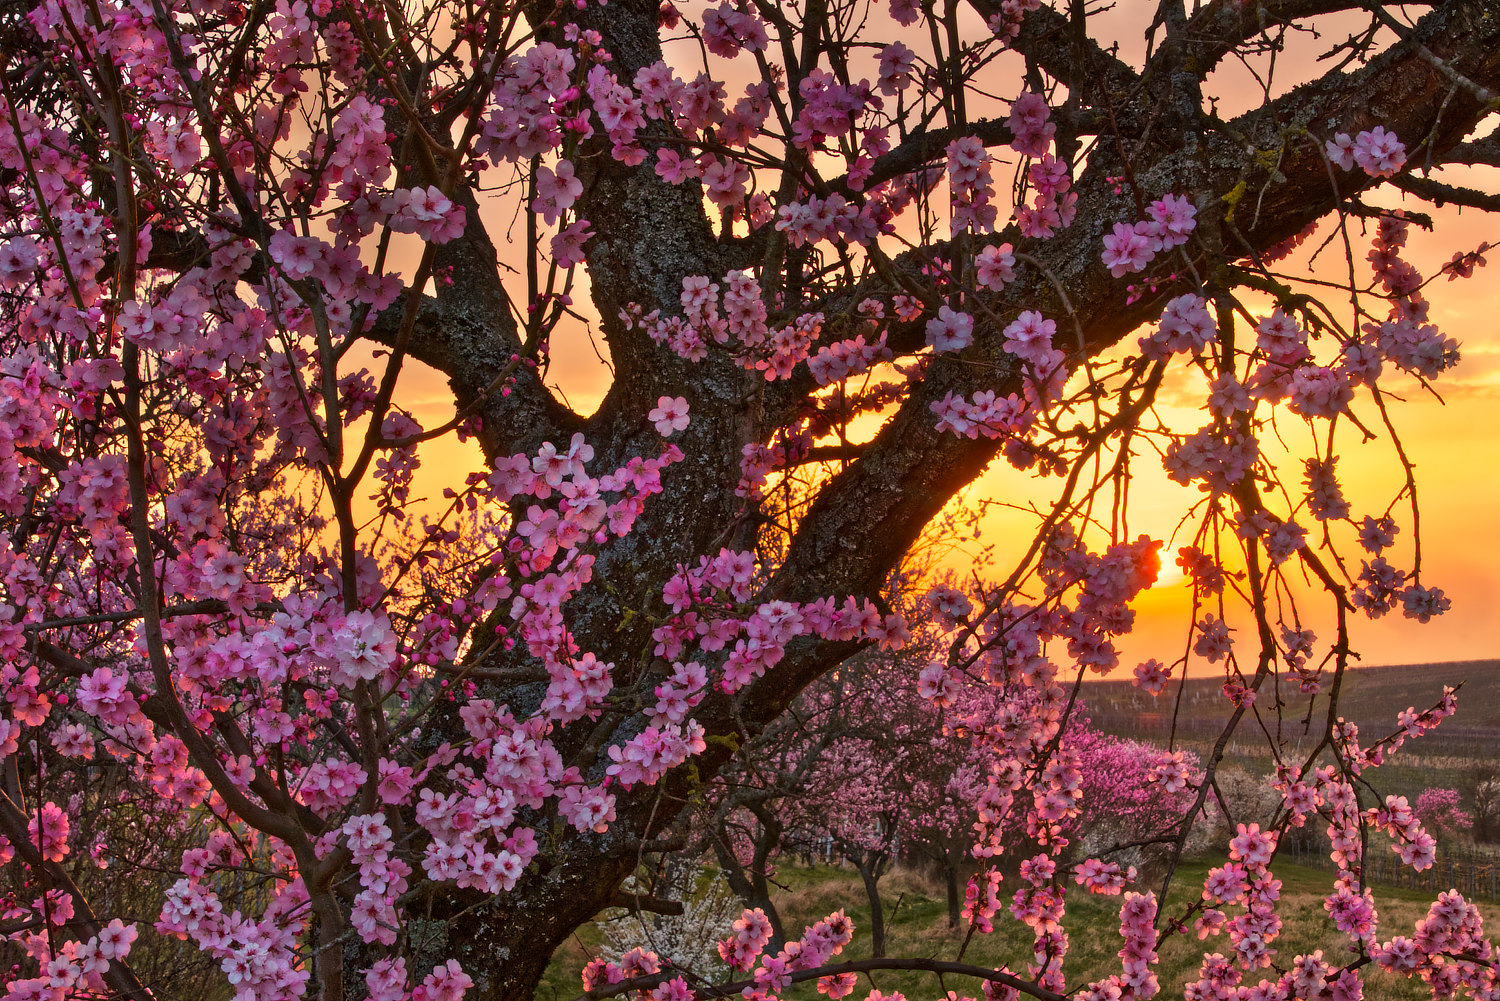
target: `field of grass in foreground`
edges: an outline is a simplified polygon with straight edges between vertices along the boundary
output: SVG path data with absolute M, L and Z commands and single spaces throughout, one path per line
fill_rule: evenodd
M 956 959 L 965 932 L 948 930 L 943 886 L 915 872 L 900 869 L 881 882 L 888 919 L 888 956 Z M 858 959 L 870 956 L 867 901 L 854 871 L 821 866 L 784 870 L 778 878 L 785 888 L 775 899 L 790 933 L 841 907 L 856 923 L 855 940 L 840 959 Z M 1280 861 L 1272 869 L 1282 882 L 1283 932 L 1275 944 L 1277 965 L 1286 965 L 1294 956 L 1322 948 L 1326 959 L 1337 963 L 1347 954 L 1348 940 L 1329 923 L 1321 901 L 1331 888 L 1332 874 Z M 1066 968 L 1070 985 L 1080 986 L 1119 970 L 1118 898 L 1076 893 L 1069 893 L 1065 925 L 1071 938 Z M 1030 951 L 1030 929 L 1007 916 L 997 921 L 995 934 L 974 936 L 962 958 L 965 963 L 1023 971 Z M 598 944 L 598 932 L 590 925 L 558 951 L 537 994 L 537 1001 L 568 1001 L 581 993 L 579 971 Z M 1184 982 L 1195 979 L 1203 951 L 1230 952 L 1226 935 L 1203 943 L 1191 935 L 1175 937 L 1163 947 L 1157 971 L 1164 998 L 1181 998 Z M 939 978 L 927 973 L 875 972 L 856 989 L 855 1001 L 873 988 L 900 992 L 913 1000 L 942 997 L 946 990 L 978 997 L 980 982 L 969 978 Z M 1435 896 L 1427 891 L 1374 887 L 1380 917 L 1379 939 L 1411 933 L 1414 922 L 1425 915 Z M 1377 1001 L 1418 1001 L 1432 997 L 1423 983 L 1389 975 L 1369 966 L 1364 967 L 1365 997 Z M 1217 861 L 1183 865 L 1173 883 L 1168 913 L 1180 913 L 1188 901 L 1198 898 L 1206 872 Z M 813 982 L 796 986 L 784 996 L 799 1001 L 818 998 Z M 1480 902 L 1481 913 L 1489 920 L 1493 907 Z M 1250 983 L 1271 974 L 1260 970 Z

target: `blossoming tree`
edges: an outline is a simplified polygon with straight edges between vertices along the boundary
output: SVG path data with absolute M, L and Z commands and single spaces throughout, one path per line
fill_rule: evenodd
M 1189 653 L 1226 669 L 1232 731 L 1274 674 L 1337 686 L 1351 649 L 1350 616 L 1395 610 L 1425 621 L 1447 602 L 1420 577 L 1413 523 L 1389 498 L 1344 498 L 1334 462 L 1346 433 L 1390 434 L 1386 389 L 1435 379 L 1458 357 L 1421 293 L 1438 266 L 1402 256 L 1407 227 L 1423 218 L 1382 208 L 1387 191 L 1494 209 L 1494 196 L 1426 176 L 1430 166 L 1497 162 L 1494 140 L 1476 138 L 1500 88 L 1500 11 L 1493 0 L 1387 6 L 1359 0 L 1167 0 L 1138 7 L 1146 51 L 1127 60 L 1099 37 L 1089 4 L 1007 0 L 682 4 L 654 0 L 390 3 L 368 0 L 50 0 L 6 6 L 0 96 L 0 279 L 6 320 L 0 374 L 0 685 L 0 857 L 8 866 L 2 931 L 25 956 L 6 989 L 16 999 L 151 995 L 132 956 L 141 934 L 182 938 L 216 963 L 240 1000 L 528 998 L 553 947 L 602 908 L 736 743 L 776 717 L 809 682 L 868 644 L 901 645 L 906 630 L 881 597 L 887 575 L 929 520 L 998 457 L 1052 491 L 1010 573 L 955 617 L 952 654 L 923 679 L 936 696 L 961 678 L 1031 687 L 1032 709 L 1004 723 L 1006 757 L 977 799 L 981 859 L 1018 823 L 1045 845 L 1076 808 L 1077 770 L 1053 750 L 1077 670 L 1114 668 L 1133 597 L 1156 576 L 1159 542 L 1126 533 L 1131 464 L 1156 461 L 1203 493 L 1181 561 L 1200 597 Z M 1402 803 L 1383 807 L 1355 779 L 1453 708 L 1448 697 L 1373 747 L 1330 719 L 1321 757 L 1282 763 L 1283 811 L 1245 825 L 1191 915 L 1162 915 L 1149 887 L 1124 898 L 1122 970 L 1092 985 L 1069 980 L 1062 916 L 1072 878 L 1046 851 L 1026 863 L 1010 910 L 1036 942 L 1034 968 L 976 972 L 994 995 L 1147 997 L 1158 936 L 1197 923 L 1231 943 L 1205 959 L 1197 996 L 1230 997 L 1244 978 L 1265 996 L 1355 995 L 1366 960 L 1491 997 L 1497 988 L 1472 905 L 1448 894 L 1413 934 L 1380 941 L 1360 865 L 1373 828 L 1386 828 L 1408 862 L 1430 860 L 1430 840 Z M 1319 815 L 1330 825 L 1342 873 L 1328 910 L 1355 950 L 1343 966 L 1313 955 L 1273 971 L 1276 831 Z M 1290 88 L 1273 71 L 1255 108 L 1222 115 L 1203 95 L 1214 71 L 1335 14 L 1355 28 L 1319 76 Z M 828 972 L 849 923 L 836 915 L 774 957 L 752 912 L 723 947 L 758 999 L 818 976 L 835 996 L 853 990 L 853 968 Z M 614 375 L 596 412 L 576 414 L 547 383 L 554 339 L 587 308 Z M 483 465 L 455 477 L 441 508 L 418 512 L 410 495 L 423 444 L 448 434 L 478 439 Z M 1342 288 L 1297 282 L 1276 266 L 1322 219 L 1351 263 Z M 684 998 L 694 989 L 658 956 L 591 970 L 590 991 Z M 116 866 L 111 832 L 155 822 L 183 847 L 164 865 Z M 421 424 L 401 387 L 413 361 L 448 376 L 454 417 Z M 1337 633 L 1319 640 L 1300 626 L 1285 579 L 1320 581 Z M 1271 462 L 1257 439 L 1272 413 L 1308 428 L 1305 466 Z M 1152 417 L 1158 391 L 1198 386 L 1202 427 L 1177 430 Z M 968 915 L 978 934 L 1002 924 L 998 868 L 970 883 Z M 1239 594 L 1257 625 L 1234 645 L 1222 606 Z M 1124 874 L 1099 859 L 1075 884 L 1119 892 Z M 155 914 L 120 904 L 128 887 L 165 898 Z M 1441 271 L 1467 276 L 1480 251 L 1461 247 Z M 1155 688 L 1182 665 L 1150 663 L 1139 674 Z M 1185 840 L 1205 779 L 1176 833 Z

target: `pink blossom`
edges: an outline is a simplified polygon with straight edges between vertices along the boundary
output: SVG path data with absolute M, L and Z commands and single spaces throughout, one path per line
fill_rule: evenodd
M 548 225 L 555 224 L 560 214 L 570 208 L 582 193 L 582 182 L 575 175 L 575 169 L 571 161 L 559 160 L 555 170 L 545 165 L 538 168 L 536 179 L 536 198 L 532 204 L 532 210 L 541 215 Z
M 997 246 L 987 246 L 976 256 L 977 280 L 983 287 L 998 291 L 1015 278 L 1014 268 L 1015 259 L 1012 247 L 1008 242 Z
M 1112 234 L 1104 237 L 1103 263 L 1110 269 L 1111 276 L 1119 278 L 1125 274 L 1142 271 L 1155 255 L 1151 238 L 1137 230 L 1132 224 L 1115 223 Z
M 1404 164 L 1406 157 L 1406 149 L 1400 140 L 1382 126 L 1377 126 L 1372 130 L 1360 132 L 1355 139 L 1352 155 L 1354 161 L 1372 177 L 1392 177 Z
M 1050 109 L 1042 96 L 1031 92 L 1024 92 L 1015 99 L 1007 123 L 1013 135 L 1012 147 L 1018 152 L 1033 156 L 1041 156 L 1046 153 L 1056 132 L 1056 124 L 1050 121 Z
M 658 401 L 658 405 L 649 412 L 648 417 L 655 427 L 658 433 L 665 437 L 686 429 L 689 423 L 689 410 L 687 402 L 683 397 L 662 397 Z
M 947 304 L 939 307 L 938 315 L 928 320 L 926 324 L 926 334 L 927 342 L 936 352 L 961 351 L 973 342 L 973 316 L 953 310 Z

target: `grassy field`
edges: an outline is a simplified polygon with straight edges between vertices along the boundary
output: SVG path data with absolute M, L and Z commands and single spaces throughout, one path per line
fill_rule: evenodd
M 1458 713 L 1430 735 L 1411 743 L 1377 773 L 1380 791 L 1414 797 L 1427 787 L 1458 787 L 1476 762 L 1492 761 L 1500 744 L 1500 660 L 1357 669 L 1348 673 L 1340 692 L 1339 715 L 1358 723 L 1366 745 L 1393 730 L 1396 714 L 1408 706 L 1426 709 L 1440 697 L 1443 685 L 1462 684 Z M 1327 694 L 1310 699 L 1283 686 L 1279 724 L 1273 691 L 1265 691 L 1259 705 L 1264 727 L 1249 719 L 1228 751 L 1222 776 L 1249 788 L 1260 786 L 1273 765 L 1265 731 L 1274 737 L 1289 760 L 1316 744 L 1327 709 Z M 964 932 L 948 930 L 943 886 L 914 871 L 898 870 L 881 883 L 888 921 L 888 955 L 954 960 L 964 945 Z M 869 957 L 868 905 L 858 877 L 849 869 L 816 867 L 784 870 L 776 902 L 790 935 L 833 910 L 843 908 L 856 923 L 856 939 L 842 959 Z M 1348 942 L 1328 922 L 1322 900 L 1331 889 L 1333 874 L 1283 860 L 1272 867 L 1283 883 L 1283 931 L 1276 944 L 1278 964 L 1320 948 L 1331 963 L 1348 956 Z M 1069 984 L 1076 987 L 1119 971 L 1118 898 L 1093 896 L 1071 892 L 1065 925 L 1072 939 L 1066 968 Z M 1126 682 L 1086 682 L 1082 696 L 1089 715 L 1104 731 L 1163 744 L 1170 728 L 1176 685 L 1159 699 L 1150 699 Z M 1206 752 L 1228 712 L 1219 678 L 1194 678 L 1185 682 L 1178 721 L 1178 745 Z M 587 925 L 555 955 L 536 1001 L 569 1001 L 580 994 L 579 970 L 600 946 L 600 931 Z M 1030 953 L 1031 931 L 1006 915 L 993 935 L 973 937 L 961 958 L 969 964 L 1023 970 Z M 1224 936 L 1204 944 L 1194 936 L 1175 938 L 1164 946 L 1158 971 L 1164 997 L 1182 997 L 1183 983 L 1196 979 L 1203 951 L 1230 952 Z M 1409 933 L 1434 899 L 1435 892 L 1375 885 L 1381 917 L 1380 940 Z M 917 999 L 942 997 L 947 990 L 978 997 L 979 981 L 949 978 L 943 983 L 926 973 L 882 972 L 861 983 L 856 1000 L 873 987 Z M 1366 997 L 1376 1001 L 1422 1001 L 1432 995 L 1425 985 L 1365 967 Z M 1198 894 L 1211 861 L 1183 867 L 1171 890 L 1167 914 L 1180 913 Z M 819 997 L 811 983 L 794 988 L 786 997 L 806 1001 Z M 1481 897 L 1479 908 L 1489 918 L 1499 908 Z M 1260 970 L 1249 982 L 1275 974 Z
M 948 930 L 942 886 L 913 871 L 898 870 L 881 883 L 887 911 L 900 900 L 888 929 L 888 955 L 956 959 L 964 932 Z M 869 957 L 868 905 L 856 874 L 834 867 L 786 870 L 780 878 L 785 888 L 775 900 L 789 929 L 797 929 L 841 906 L 856 922 L 856 939 L 842 959 Z M 1276 943 L 1277 961 L 1284 965 L 1296 955 L 1320 948 L 1331 962 L 1347 954 L 1347 941 L 1328 922 L 1321 901 L 1331 887 L 1331 874 L 1280 861 L 1272 867 L 1282 882 L 1284 931 Z M 1070 985 L 1079 985 L 1117 971 L 1119 898 L 1088 895 L 1070 892 L 1066 924 L 1072 941 L 1066 967 Z M 580 994 L 579 971 L 599 943 L 598 931 L 588 926 L 557 953 L 537 996 L 538 1001 L 568 1001 Z M 973 937 L 963 961 L 990 968 L 1009 963 L 1011 970 L 1023 970 L 1030 950 L 1030 930 L 1006 916 L 992 935 Z M 926 973 L 878 972 L 860 983 L 854 998 L 862 997 L 871 987 L 901 992 L 911 999 L 941 998 L 946 990 L 977 997 L 980 983 L 968 978 L 947 978 L 941 985 L 935 976 Z M 1158 973 L 1165 997 L 1182 997 L 1183 983 L 1196 978 L 1205 943 L 1210 951 L 1229 952 L 1225 937 L 1201 944 L 1196 938 L 1177 937 L 1163 948 Z M 1380 939 L 1411 931 L 1413 923 L 1425 914 L 1434 896 L 1428 892 L 1377 887 L 1374 891 L 1381 915 Z M 1365 967 L 1366 997 L 1383 1001 L 1418 1001 L 1432 996 L 1424 985 Z M 1185 865 L 1169 894 L 1173 913 L 1198 896 L 1210 862 Z M 811 982 L 794 988 L 786 997 L 807 1001 L 818 997 Z M 1480 909 L 1488 919 L 1495 909 L 1481 902 Z

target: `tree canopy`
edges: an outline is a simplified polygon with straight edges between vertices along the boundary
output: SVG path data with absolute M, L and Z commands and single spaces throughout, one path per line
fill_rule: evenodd
M 1069 886 L 1120 893 L 1121 867 L 1095 858 L 1075 880 L 1048 851 L 1077 812 L 1077 757 L 1061 737 L 1083 672 L 1116 670 L 1134 598 L 1157 578 L 1165 541 L 1129 532 L 1132 472 L 1149 463 L 1199 491 L 1173 557 L 1195 585 L 1189 649 L 1133 669 L 1156 692 L 1197 659 L 1225 670 L 1227 735 L 1285 684 L 1338 688 L 1357 615 L 1440 615 L 1448 598 L 1421 575 L 1414 465 L 1396 444 L 1406 486 L 1396 497 L 1344 497 L 1336 462 L 1346 440 L 1394 435 L 1390 394 L 1425 387 L 1459 359 L 1423 294 L 1428 281 L 1472 275 L 1485 246 L 1422 262 L 1404 251 L 1419 201 L 1496 209 L 1496 194 L 1452 184 L 1440 167 L 1500 164 L 1488 122 L 1500 101 L 1500 6 L 1493 0 L 1391 5 L 1365 0 L 1167 0 L 1108 11 L 1084 0 L 817 0 L 719 3 L 306 0 L 54 0 L 5 7 L 1 142 L 0 641 L 0 859 L 8 864 L 3 932 L 25 956 L 8 998 L 168 995 L 186 960 L 143 974 L 137 937 L 199 949 L 241 998 L 528 999 L 555 945 L 611 902 L 645 855 L 674 850 L 673 825 L 712 778 L 812 683 L 864 648 L 902 649 L 912 637 L 892 590 L 923 531 L 993 462 L 1006 462 L 1043 484 L 1033 532 L 969 584 L 932 589 L 942 648 L 915 687 L 940 704 L 968 685 L 1014 695 L 981 735 L 995 759 L 974 804 L 981 865 L 1021 826 L 1040 843 L 1010 909 L 1038 944 L 1034 968 L 985 973 L 990 997 L 1149 997 L 1159 934 L 1226 931 L 1232 956 L 1205 959 L 1201 997 L 1268 975 L 1266 996 L 1354 996 L 1367 961 L 1490 998 L 1498 989 L 1472 906 L 1453 894 L 1411 936 L 1379 941 L 1360 862 L 1371 832 L 1385 829 L 1406 862 L 1430 862 L 1431 840 L 1406 804 L 1377 800 L 1362 775 L 1454 710 L 1450 692 L 1369 747 L 1331 711 L 1316 755 L 1278 761 L 1282 808 L 1241 826 L 1194 915 L 1165 916 L 1144 884 L 1124 898 L 1122 972 L 1092 986 L 1068 979 L 1060 914 Z M 1280 832 L 1317 815 L 1329 824 L 1342 874 L 1328 911 L 1355 948 L 1347 964 L 1299 956 L 1297 972 L 1265 971 L 1279 923 L 1269 865 Z M 848 937 L 841 915 L 810 930 L 797 955 L 763 956 L 762 924 L 749 915 L 725 950 L 760 999 L 817 975 Z M 576 413 L 549 384 L 559 332 L 581 323 L 599 334 L 612 382 L 596 411 Z M 443 436 L 477 440 L 484 458 L 432 506 L 411 496 L 424 446 Z M 592 970 L 593 996 L 639 989 L 682 1000 L 696 990 L 659 957 Z M 1199 775 L 1169 763 L 1160 776 L 1194 794 L 1160 838 L 1181 848 L 1208 798 L 1224 740 Z M 453 418 L 424 428 L 402 388 L 417 361 L 448 378 Z M 972 879 L 966 916 L 978 933 L 1001 922 L 998 867 Z M 1305 75 L 1276 61 L 1291 34 L 1326 36 L 1327 56 Z M 1258 73 L 1260 91 L 1221 106 L 1210 94 L 1231 61 Z M 1308 239 L 1342 262 L 1329 278 L 1279 268 Z M 1165 387 L 1192 397 L 1202 424 L 1177 428 L 1157 411 Z M 1335 635 L 1314 636 L 1302 617 L 1310 601 L 1330 610 Z M 1137 57 L 1100 32 L 1123 21 L 1146 46 Z M 1255 626 L 1235 640 L 1225 618 L 1240 602 Z

